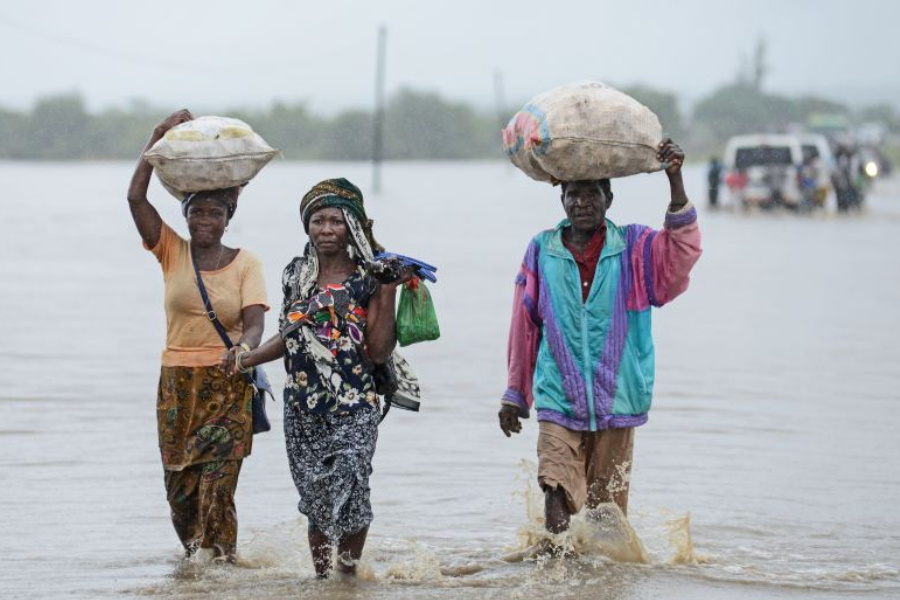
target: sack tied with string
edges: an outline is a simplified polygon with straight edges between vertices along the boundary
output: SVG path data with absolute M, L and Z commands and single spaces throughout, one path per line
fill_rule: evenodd
M 629 96 L 600 82 L 584 82 L 557 87 L 535 97 L 513 116 L 502 133 L 504 150 L 514 165 L 534 180 L 552 182 L 604 179 L 658 171 L 664 167 L 656 158 L 658 145 L 663 139 L 662 128 L 656 114 Z
M 214 116 L 203 116 L 176 126 L 171 129 L 144 154 L 145 158 L 154 168 L 161 183 L 172 195 L 181 200 L 189 193 L 229 188 L 247 184 L 278 153 L 245 122 L 233 118 Z

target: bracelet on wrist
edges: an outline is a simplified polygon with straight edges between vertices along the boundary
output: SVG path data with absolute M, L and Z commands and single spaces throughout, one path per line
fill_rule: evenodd
M 248 351 L 239 351 L 235 358 L 235 363 L 237 368 L 239 372 L 243 373 L 247 373 L 251 371 L 253 367 L 244 367 L 242 363 L 242 359 L 244 355 L 248 353 Z

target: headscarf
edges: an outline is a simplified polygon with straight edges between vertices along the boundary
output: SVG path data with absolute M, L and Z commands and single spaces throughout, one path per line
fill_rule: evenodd
M 189 206 L 191 202 L 201 197 L 211 198 L 219 201 L 225 206 L 227 213 L 227 218 L 230 220 L 236 212 L 237 204 L 237 188 L 224 188 L 226 189 L 188 193 L 183 199 L 181 203 L 183 217 L 187 217 Z
M 307 234 L 310 216 L 319 209 L 332 207 L 341 209 L 348 228 L 352 244 L 362 261 L 372 261 L 376 252 L 382 252 L 383 248 L 375 242 L 372 232 L 373 221 L 368 219 L 364 209 L 362 192 L 348 180 L 340 178 L 321 181 L 304 195 L 300 205 L 300 214 Z M 313 358 L 322 380 L 332 394 L 339 395 L 340 381 L 340 370 L 332 353 L 316 337 L 312 329 L 298 322 L 283 324 L 281 335 L 296 327 L 301 327 L 299 338 L 302 350 Z M 303 256 L 298 259 L 298 267 L 286 284 L 291 286 L 294 300 L 307 299 L 315 292 L 319 270 L 319 262 L 316 250 L 311 241 L 306 244 Z M 398 386 L 397 394 L 416 401 L 420 400 L 420 389 L 417 377 L 406 360 L 395 350 L 389 359 L 389 365 L 395 375 Z
M 347 219 L 348 225 L 351 229 L 355 226 L 361 230 L 371 249 L 377 253 L 385 249 L 374 239 L 372 231 L 374 222 L 367 217 L 364 205 L 363 195 L 360 189 L 345 178 L 337 178 L 325 180 L 317 184 L 303 196 L 300 205 L 300 213 L 305 232 L 309 233 L 309 222 L 313 213 L 324 208 L 339 208 L 343 210 L 346 216 L 352 214 L 354 223 Z M 372 256 L 365 256 L 370 261 Z

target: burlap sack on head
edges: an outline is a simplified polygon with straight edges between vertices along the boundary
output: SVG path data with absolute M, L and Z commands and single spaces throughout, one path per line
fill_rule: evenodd
M 600 82 L 586 82 L 560 86 L 535 97 L 513 117 L 502 132 L 504 149 L 513 164 L 533 179 L 552 182 L 613 178 L 660 170 L 664 166 L 656 159 L 657 147 L 662 138 L 662 128 L 656 114 L 629 96 Z
M 270 146 L 243 121 L 231 118 L 214 116 L 204 116 L 179 125 L 170 130 L 143 155 L 154 168 L 163 186 L 176 198 L 181 199 L 188 193 L 233 187 L 249 182 L 278 152 Z

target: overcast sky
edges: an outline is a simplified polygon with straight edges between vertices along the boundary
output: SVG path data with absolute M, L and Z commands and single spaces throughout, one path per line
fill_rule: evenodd
M 316 112 L 327 113 L 346 108 L 372 105 L 377 26 L 388 27 L 388 92 L 407 85 L 487 108 L 494 105 L 494 72 L 501 72 L 507 101 L 516 106 L 543 90 L 570 81 L 594 79 L 617 85 L 640 83 L 677 92 L 687 105 L 735 77 L 743 55 L 749 58 L 759 37 L 766 39 L 771 70 L 764 87 L 769 91 L 788 94 L 817 93 L 855 104 L 889 101 L 900 107 L 900 2 L 889 0 L 761 0 L 757 1 L 569 0 L 320 0 L 316 2 L 280 0 L 80 0 L 9 0 L 0 4 L 0 106 L 26 108 L 37 96 L 66 91 L 80 91 L 92 109 L 126 105 L 138 98 L 162 107 L 223 108 L 268 106 L 273 100 L 307 101 Z

